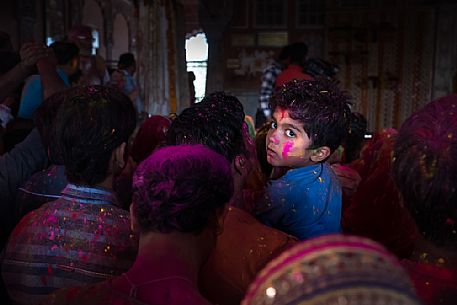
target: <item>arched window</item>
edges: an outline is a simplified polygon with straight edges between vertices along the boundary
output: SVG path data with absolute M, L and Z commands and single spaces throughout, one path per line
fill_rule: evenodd
M 194 83 L 195 89 L 195 96 L 197 102 L 201 101 L 205 94 L 206 80 L 207 72 L 208 50 L 208 45 L 205 33 L 198 33 L 198 34 L 187 39 L 185 44 L 186 52 L 187 71 L 189 72 L 192 71 L 195 75 L 195 79 Z

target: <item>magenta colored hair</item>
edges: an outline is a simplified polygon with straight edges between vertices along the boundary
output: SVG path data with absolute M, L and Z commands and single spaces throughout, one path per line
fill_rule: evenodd
M 393 173 L 395 181 L 402 194 L 406 206 L 408 207 L 425 237 L 436 242 L 443 241 L 452 235 L 453 228 L 449 224 L 448 218 L 456 221 L 457 207 L 457 94 L 437 99 L 415 113 L 403 123 L 394 147 Z
M 223 208 L 230 200 L 233 193 L 233 181 L 230 164 L 223 156 L 201 145 L 179 145 L 161 148 L 152 153 L 137 169 L 133 178 L 133 198 L 134 210 L 140 227 L 143 232 L 151 231 L 165 233 L 174 232 L 199 233 L 208 225 L 209 219 L 216 216 L 217 211 Z

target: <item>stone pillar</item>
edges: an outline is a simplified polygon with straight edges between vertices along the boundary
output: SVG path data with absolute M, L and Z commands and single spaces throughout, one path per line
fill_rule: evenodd
M 185 45 L 186 35 L 184 19 L 184 7 L 181 2 L 177 2 L 176 9 L 176 41 L 177 39 L 176 48 L 176 62 L 177 80 L 178 86 L 176 86 L 177 106 L 177 113 L 180 113 L 181 111 L 189 106 L 190 97 L 189 90 L 189 84 L 187 72 L 186 54 Z
M 179 23 L 182 18 L 182 14 L 176 1 L 164 0 L 150 1 L 152 0 L 139 0 L 139 13 L 137 49 L 138 55 L 137 65 L 139 82 L 144 92 L 145 110 L 152 114 L 168 115 L 170 111 L 175 111 L 179 112 L 187 105 L 188 97 L 188 88 L 184 46 L 185 40 L 185 36 L 183 28 Z
M 223 50 L 223 36 L 232 17 L 233 11 L 233 1 L 231 0 L 212 1 L 208 0 L 199 0 L 199 17 L 200 23 L 206 35 L 208 42 L 208 64 L 206 88 L 206 94 L 224 89 L 224 76 L 225 66 Z
M 138 46 L 138 56 L 139 60 L 137 62 L 139 78 L 139 82 L 143 90 L 144 94 L 145 111 L 152 114 L 158 114 L 167 115 L 170 109 L 169 104 L 169 93 L 167 64 L 166 29 L 167 24 L 165 14 L 165 8 L 162 1 L 139 0 L 139 24 L 138 29 L 139 33 L 137 42 Z

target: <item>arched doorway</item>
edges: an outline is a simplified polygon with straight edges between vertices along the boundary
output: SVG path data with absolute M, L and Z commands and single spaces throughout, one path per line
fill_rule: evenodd
M 208 45 L 205 33 L 198 33 L 198 34 L 187 39 L 185 45 L 186 52 L 187 72 L 193 72 L 195 76 L 194 87 L 195 85 L 195 93 L 196 101 L 199 102 L 204 97 L 205 93 L 207 74 L 208 49 Z

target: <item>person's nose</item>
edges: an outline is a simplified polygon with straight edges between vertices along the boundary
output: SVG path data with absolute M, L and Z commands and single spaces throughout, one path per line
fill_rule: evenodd
M 269 135 L 269 142 L 274 144 L 277 145 L 279 144 L 279 139 L 277 137 L 277 131 L 275 130 L 270 130 Z

